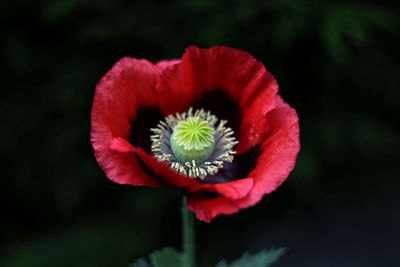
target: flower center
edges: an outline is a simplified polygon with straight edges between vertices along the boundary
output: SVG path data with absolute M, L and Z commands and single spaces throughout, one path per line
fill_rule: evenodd
M 172 151 L 175 155 L 181 162 L 190 162 L 194 160 L 197 164 L 205 161 L 210 156 L 214 149 L 214 136 L 215 130 L 211 127 L 209 125 L 208 121 L 201 120 L 199 117 L 189 117 L 186 121 L 182 121 L 177 124 L 173 129 L 173 133 L 170 142 Z
M 233 132 L 230 128 L 225 127 L 226 121 L 222 120 L 216 125 L 218 119 L 209 112 L 202 110 L 197 110 L 193 113 L 192 107 L 189 111 L 181 114 L 177 113 L 176 116 L 170 115 L 166 117 L 164 121 L 160 121 L 156 128 L 151 129 L 155 134 L 151 136 L 152 144 L 152 150 L 158 160 L 168 162 L 172 168 L 179 173 L 195 178 L 199 177 L 203 179 L 208 175 L 216 174 L 223 166 L 223 162 L 232 162 L 235 152 L 231 149 L 238 143 L 233 136 Z

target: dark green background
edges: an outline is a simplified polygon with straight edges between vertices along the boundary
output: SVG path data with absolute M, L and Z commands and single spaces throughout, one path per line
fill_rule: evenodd
M 277 266 L 399 266 L 400 229 L 399 162 L 400 69 L 397 56 L 399 41 L 399 1 L 388 1 L 384 4 L 370 1 L 212 1 L 91 1 L 87 0 L 27 1 L 1 1 L 0 8 L 1 107 L 0 114 L 1 174 L 0 266 L 126 266 L 135 259 L 165 246 L 180 247 L 180 197 L 166 189 L 153 189 L 118 185 L 107 179 L 95 160 L 89 139 L 91 104 L 96 84 L 119 58 L 128 56 L 153 60 L 180 58 L 186 47 L 193 44 L 202 47 L 226 45 L 247 51 L 263 62 L 280 83 L 280 94 L 299 112 L 302 148 L 295 169 L 285 184 L 254 207 L 230 216 L 220 216 L 210 224 L 196 222 L 199 266 L 211 266 L 223 257 L 234 259 L 247 250 L 255 252 L 263 248 L 286 246 L 290 250 Z

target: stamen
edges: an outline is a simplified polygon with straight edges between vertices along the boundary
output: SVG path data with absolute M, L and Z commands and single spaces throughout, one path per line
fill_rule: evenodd
M 169 163 L 172 169 L 179 173 L 190 177 L 203 179 L 208 175 L 215 175 L 223 166 L 224 162 L 232 162 L 235 152 L 231 149 L 238 143 L 232 135 L 234 134 L 231 128 L 224 126 L 228 122 L 222 119 L 216 127 L 218 120 L 209 110 L 207 112 L 202 109 L 193 111 L 191 107 L 187 112 L 179 114 L 167 116 L 164 120 L 159 122 L 156 128 L 150 129 L 154 133 L 150 138 L 152 142 L 151 150 L 159 161 L 164 161 Z

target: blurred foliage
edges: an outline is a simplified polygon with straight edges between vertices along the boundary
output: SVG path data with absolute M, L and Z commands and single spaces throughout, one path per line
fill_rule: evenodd
M 142 258 L 138 259 L 132 264 L 128 266 L 132 267 L 152 267 L 150 266 L 157 267 L 178 267 L 183 266 L 184 260 L 184 254 L 172 248 L 168 247 L 166 247 L 161 250 L 157 250 L 150 255 L 151 266 L 149 263 L 146 259 Z
M 400 148 L 398 122 L 400 102 L 400 69 L 396 55 L 399 45 L 399 2 L 394 0 L 379 4 L 372 1 L 318 1 L 296 0 L 267 1 L 211 0 L 183 1 L 116 1 L 63 0 L 15 1 L 3 0 L 0 5 L 1 38 L 0 47 L 2 91 L 0 120 L 2 124 L 0 134 L 2 171 L 0 202 L 2 209 L 0 255 L 0 266 L 126 266 L 135 259 L 166 245 L 180 247 L 179 197 L 164 189 L 134 188 L 115 184 L 108 180 L 95 161 L 89 139 L 90 111 L 95 85 L 120 57 L 129 56 L 157 61 L 166 58 L 179 58 L 189 44 L 203 47 L 226 45 L 247 51 L 263 62 L 268 70 L 275 75 L 280 85 L 280 94 L 298 111 L 300 119 L 302 149 L 294 172 L 282 187 L 253 208 L 231 216 L 222 216 L 210 224 L 198 224 L 198 249 L 201 266 L 212 266 L 223 255 L 235 258 L 248 248 L 257 251 L 269 244 L 264 239 L 255 244 L 258 234 L 251 232 L 246 242 L 241 242 L 233 233 L 248 229 L 266 229 L 274 219 L 283 217 L 295 210 L 310 214 L 316 213 L 331 196 L 350 194 L 353 199 L 371 199 L 378 194 L 395 194 L 400 182 L 397 169 Z
M 268 267 L 275 263 L 284 253 L 285 251 L 284 247 L 279 249 L 272 249 L 268 251 L 266 250 L 261 251 L 253 255 L 249 255 L 248 253 L 243 254 L 240 258 L 229 264 L 224 260 L 220 261 L 216 266 L 217 267 Z

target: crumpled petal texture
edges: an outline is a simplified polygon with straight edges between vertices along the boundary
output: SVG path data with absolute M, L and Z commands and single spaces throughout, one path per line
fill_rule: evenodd
M 157 106 L 157 96 L 154 89 L 158 78 L 165 67 L 178 63 L 180 61 L 163 61 L 157 64 L 153 64 L 146 60 L 141 60 L 125 57 L 115 64 L 112 68 L 101 80 L 97 85 L 92 108 L 91 119 L 91 140 L 95 153 L 96 158 L 99 164 L 105 172 L 108 178 L 118 183 L 125 184 L 151 186 L 160 186 L 159 182 L 145 173 L 140 166 L 135 155 L 129 152 L 129 144 L 126 140 L 130 134 L 131 130 L 130 122 L 135 118 L 136 112 L 139 108 Z
M 249 53 L 223 46 L 202 49 L 192 46 L 187 49 L 181 60 L 162 61 L 155 64 L 143 59 L 123 58 L 113 66 L 97 85 L 91 115 L 91 139 L 97 161 L 109 179 L 120 184 L 138 185 L 154 187 L 163 186 L 175 189 L 187 196 L 189 209 L 193 211 L 199 220 L 209 222 L 219 214 L 231 214 L 255 204 L 261 200 L 264 195 L 272 192 L 285 180 L 294 166 L 300 147 L 298 118 L 296 112 L 277 95 L 278 87 L 276 80 L 265 68 L 263 64 L 252 57 Z M 192 103 L 205 94 L 214 90 L 222 90 L 238 105 L 240 117 L 239 143 L 235 149 L 240 155 L 255 147 L 259 147 L 260 153 L 254 168 L 248 171 L 247 177 L 238 177 L 225 183 L 206 183 L 176 173 L 164 162 L 159 162 L 153 155 L 146 153 L 142 147 L 131 145 L 129 139 L 138 110 L 145 108 L 159 108 L 165 116 L 186 111 Z
M 238 102 L 242 117 L 241 119 L 239 144 L 236 149 L 238 153 L 242 153 L 259 144 L 268 130 L 268 123 L 265 115 L 274 107 L 278 86 L 276 80 L 265 68 L 263 64 L 252 57 L 249 53 L 234 49 L 220 46 L 207 49 L 200 49 L 191 45 L 186 51 L 182 58 L 181 63 L 173 66 L 162 73 L 159 83 L 158 93 L 161 95 L 167 95 L 176 101 L 170 101 L 166 99 L 160 102 L 160 106 L 163 111 L 168 114 L 187 110 L 193 101 L 208 92 L 217 89 L 222 89 L 234 100 Z M 179 106 L 175 105 L 179 102 Z
M 279 97 L 275 108 L 267 114 L 268 120 L 270 124 L 270 129 L 261 146 L 261 154 L 257 161 L 256 167 L 248 176 L 254 179 L 254 186 L 247 196 L 235 200 L 227 198 L 222 195 L 218 197 L 208 199 L 195 196 L 188 198 L 188 208 L 194 211 L 198 219 L 204 221 L 209 222 L 216 216 L 220 214 L 232 214 L 242 209 L 253 205 L 260 201 L 264 195 L 270 193 L 283 183 L 295 165 L 296 158 L 300 148 L 299 139 L 299 131 L 298 118 L 295 111 Z

